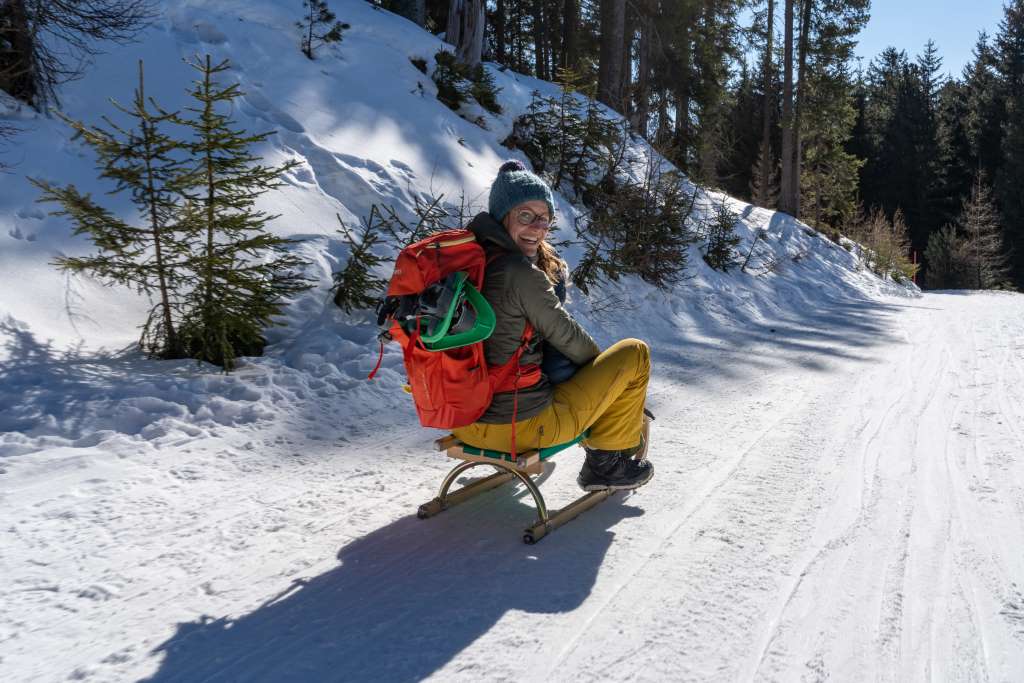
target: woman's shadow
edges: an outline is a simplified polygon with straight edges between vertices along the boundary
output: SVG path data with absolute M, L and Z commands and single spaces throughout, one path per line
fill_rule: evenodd
M 506 612 L 513 609 L 533 613 L 559 613 L 577 609 L 592 589 L 598 569 L 615 534 L 609 529 L 625 518 L 643 514 L 617 495 L 532 547 L 521 543 L 521 530 L 537 516 L 525 490 L 507 485 L 423 522 L 409 515 L 345 546 L 338 552 L 339 566 L 314 578 L 298 580 L 252 612 L 235 619 L 205 617 L 195 622 L 179 624 L 175 635 L 154 650 L 165 658 L 151 681 L 299 680 L 306 681 L 341 681 L 364 680 L 413 681 L 426 678 L 491 629 Z

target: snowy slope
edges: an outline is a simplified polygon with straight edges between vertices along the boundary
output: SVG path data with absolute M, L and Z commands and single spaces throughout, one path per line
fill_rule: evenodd
M 759 228 L 784 266 L 765 276 L 714 273 L 693 253 L 693 278 L 668 295 L 631 281 L 611 293 L 623 300 L 618 311 L 601 310 L 577 292 L 572 309 L 603 345 L 627 335 L 645 338 L 654 347 L 655 482 L 632 496 L 615 498 L 534 548 L 520 545 L 517 532 L 533 515 L 522 491 L 498 492 L 425 523 L 410 514 L 433 494 L 448 464 L 427 447 L 436 434 L 419 428 L 404 392 L 400 355 L 389 348 L 379 381 L 364 381 L 376 354 L 369 315 L 345 316 L 325 300 L 331 272 L 346 255 L 335 214 L 352 226 L 376 201 L 410 212 L 417 194 L 482 206 L 495 169 L 512 154 L 498 145 L 535 88 L 553 88 L 529 77 L 493 70 L 506 112 L 480 129 L 436 102 L 434 86 L 408 59 L 431 57 L 443 44 L 406 21 L 355 0 L 330 4 L 352 28 L 314 63 L 300 55 L 292 26 L 299 9 L 280 2 L 168 0 L 163 17 L 136 44 L 114 49 L 62 94 L 65 112 L 92 123 L 132 95 L 138 59 L 145 59 L 148 92 L 167 108 L 181 107 L 191 72 L 180 59 L 199 52 L 230 59 L 246 97 L 235 114 L 246 129 L 276 131 L 261 151 L 271 162 L 295 158 L 301 164 L 261 207 L 280 216 L 273 230 L 300 239 L 318 287 L 291 304 L 266 353 L 227 377 L 190 362 L 153 363 L 129 349 L 147 302 L 126 291 L 63 275 L 47 264 L 57 255 L 89 252 L 63 219 L 48 216 L 24 176 L 43 177 L 100 194 L 89 155 L 60 122 L 1 105 L 23 129 L 6 160 L 16 167 L 0 183 L 0 517 L 0 674 L 4 680 L 347 680 L 616 679 L 671 680 L 926 678 L 1013 680 L 1024 677 L 1024 574 L 1017 548 L 1024 539 L 1021 298 L 1011 295 L 919 295 L 860 271 L 850 254 L 787 217 L 709 193 L 702 205 L 725 201 L 740 215 L 744 250 Z M 555 506 L 574 497 L 575 450 L 545 474 L 545 494 Z

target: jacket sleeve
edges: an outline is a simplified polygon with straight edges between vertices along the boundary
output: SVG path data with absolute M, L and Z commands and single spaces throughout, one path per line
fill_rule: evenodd
M 541 337 L 578 365 L 586 364 L 600 353 L 600 348 L 592 338 L 571 316 L 565 309 L 556 294 L 553 286 L 542 272 L 528 263 L 521 262 L 510 266 L 507 282 L 509 300 L 518 304 L 527 319 Z

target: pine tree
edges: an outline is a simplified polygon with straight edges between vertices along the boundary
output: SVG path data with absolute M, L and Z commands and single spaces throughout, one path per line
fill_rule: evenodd
M 802 143 L 804 160 L 802 164 L 801 190 L 804 218 L 817 228 L 824 230 L 827 226 L 836 231 L 851 217 L 856 210 L 859 171 L 863 163 L 847 150 L 846 144 L 850 138 L 857 116 L 852 95 L 853 85 L 843 62 L 825 69 L 816 64 L 804 83 L 806 110 L 803 119 Z
M 362 234 L 357 238 L 353 236 L 338 215 L 338 220 L 341 225 L 341 231 L 349 246 L 349 254 L 345 267 L 334 273 L 333 300 L 336 305 L 347 313 L 360 309 L 372 308 L 377 302 L 388 281 L 373 275 L 372 269 L 390 260 L 373 253 L 373 247 L 380 241 L 380 235 L 374 223 L 374 214 L 364 221 Z
M 795 173 L 795 158 L 796 154 L 793 67 L 794 15 L 794 0 L 784 0 L 784 29 L 783 33 L 784 43 L 782 113 L 780 123 L 782 131 L 781 152 L 781 181 L 779 209 L 796 217 L 798 209 L 798 180 Z
M 104 118 L 109 129 L 90 127 L 81 122 L 62 117 L 97 154 L 99 177 L 115 182 L 114 194 L 127 190 L 145 223 L 139 226 L 129 224 L 78 191 L 74 186 L 56 187 L 45 181 L 31 180 L 44 192 L 40 201 L 60 203 L 63 208 L 53 215 L 68 215 L 75 222 L 75 235 L 87 235 L 100 251 L 87 257 L 60 257 L 55 262 L 61 269 L 93 275 L 109 282 L 130 286 L 157 298 L 142 328 L 140 344 L 153 358 L 182 358 L 184 351 L 176 325 L 181 315 L 183 289 L 187 286 L 185 270 L 188 262 L 188 244 L 178 222 L 179 207 L 177 193 L 183 172 L 182 162 L 175 157 L 185 144 L 163 133 L 163 127 L 175 115 L 150 111 L 144 92 L 143 65 L 139 63 L 139 82 L 131 107 L 115 106 L 131 118 L 137 127 L 128 130 Z
M 1015 282 L 1020 286 L 1024 286 L 1024 189 L 1024 0 L 1012 0 L 1004 5 L 1004 15 L 996 41 L 998 68 L 1002 83 L 1005 117 L 1002 130 L 1002 164 L 996 175 L 996 202 L 999 206 L 1006 239 L 1011 255 Z
M 733 91 L 725 93 L 728 110 L 726 118 L 726 127 L 728 135 L 723 136 L 725 143 L 718 169 L 722 179 L 722 185 L 732 196 L 743 197 L 761 180 L 751 177 L 760 155 L 762 106 L 756 93 L 757 77 L 749 73 L 746 63 L 742 61 L 737 84 Z
M 966 88 L 954 79 L 943 84 L 938 94 L 938 103 L 936 113 L 936 146 L 935 163 L 936 173 L 933 181 L 929 184 L 930 190 L 929 204 L 938 225 L 946 225 L 955 219 L 960 206 L 970 190 L 972 182 L 972 152 L 966 127 L 968 113 Z M 930 266 L 926 273 L 932 273 Z
M 739 218 L 722 202 L 716 206 L 713 216 L 707 221 L 704 255 L 705 262 L 715 270 L 726 271 L 737 264 L 736 248 L 740 241 L 735 232 L 735 224 Z
M 998 214 L 992 198 L 991 192 L 985 183 L 983 174 L 979 173 L 974 182 L 969 200 L 965 203 L 957 222 L 961 232 L 964 236 L 963 253 L 965 283 L 967 287 L 978 289 L 990 289 L 1004 285 L 1009 274 L 1008 257 L 1004 248 Z
M 772 187 L 778 183 L 772 179 L 774 166 L 771 149 L 772 117 L 774 106 L 773 48 L 774 34 L 775 4 L 774 0 L 767 0 L 765 20 L 765 42 L 762 72 L 763 81 L 762 96 L 762 126 L 761 139 L 752 186 L 752 192 L 755 202 L 764 207 L 774 206 L 778 199 L 778 188 L 773 192 Z
M 597 99 L 614 110 L 623 113 L 625 110 L 623 98 L 623 75 L 626 4 L 625 0 L 602 0 L 599 4 L 601 17 L 599 74 Z
M 777 165 L 773 165 L 771 159 L 765 155 L 769 150 L 762 146 L 759 152 L 758 157 L 751 171 L 751 184 L 750 188 L 751 200 L 754 204 L 766 208 L 774 207 L 778 201 L 779 191 L 779 174 Z
M 325 44 L 341 42 L 343 30 L 350 28 L 349 24 L 338 21 L 333 11 L 329 9 L 326 0 L 303 0 L 303 6 L 307 12 L 302 22 L 296 22 L 296 26 L 302 33 L 300 44 L 300 49 L 308 59 L 313 60 L 315 48 Z
M 950 223 L 930 235 L 924 255 L 926 266 L 925 275 L 929 289 L 957 289 L 963 287 L 964 267 L 963 259 L 964 249 L 963 241 L 957 234 L 956 227 Z
M 1005 118 L 1005 104 L 1001 91 L 997 69 L 997 60 L 986 33 L 981 31 L 974 47 L 974 61 L 965 68 L 964 77 L 967 99 L 966 131 L 972 150 L 971 169 L 983 171 L 989 178 L 997 177 L 1002 161 L 1002 137 Z
M 937 130 L 920 68 L 909 61 L 905 52 L 889 47 L 870 64 L 868 72 L 866 126 L 870 140 L 868 157 L 861 175 L 862 198 L 867 205 L 881 207 L 888 216 L 894 216 L 897 210 L 903 210 L 910 228 L 913 248 L 921 252 L 926 247 L 928 232 L 938 226 L 929 223 L 928 197 L 931 191 L 922 178 L 932 178 L 935 174 L 934 164 Z
M 178 119 L 195 134 L 190 148 L 195 164 L 182 192 L 188 199 L 186 210 L 188 224 L 194 236 L 202 245 L 192 265 L 196 281 L 187 303 L 189 312 L 181 330 L 187 348 L 192 356 L 232 369 L 236 356 L 259 354 L 263 346 L 262 328 L 272 325 L 286 298 L 311 287 L 296 271 L 306 263 L 285 249 L 294 241 L 269 234 L 265 225 L 276 217 L 254 209 L 255 200 L 265 191 L 281 185 L 280 176 L 295 165 L 293 161 L 276 167 L 265 167 L 249 148 L 266 140 L 270 133 L 250 134 L 234 127 L 235 123 L 224 111 L 242 94 L 237 84 L 221 86 L 214 79 L 229 68 L 227 60 L 212 66 L 210 56 L 189 62 L 201 75 L 190 93 L 197 105 L 187 109 L 194 117 Z

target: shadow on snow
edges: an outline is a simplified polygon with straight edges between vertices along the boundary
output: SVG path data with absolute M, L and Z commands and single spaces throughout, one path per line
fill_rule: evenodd
M 643 514 L 616 496 L 535 547 L 521 544 L 517 531 L 536 515 L 532 505 L 522 501 L 523 489 L 513 498 L 505 487 L 427 521 L 406 516 L 343 547 L 337 555 L 342 564 L 318 576 L 296 581 L 253 611 L 236 618 L 210 617 L 178 625 L 176 634 L 154 651 L 165 656 L 151 682 L 252 680 L 257 681 L 367 680 L 416 681 L 429 676 L 485 635 L 501 640 L 503 652 L 515 651 L 515 643 L 536 647 L 531 633 L 491 631 L 497 622 L 511 609 L 539 614 L 565 613 L 580 607 L 592 589 L 599 568 L 615 534 L 609 530 L 624 518 Z

